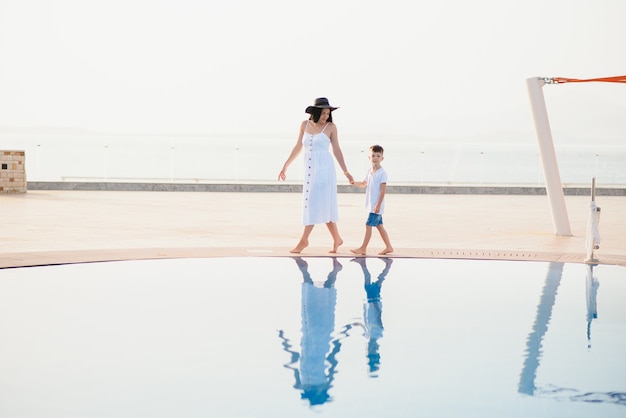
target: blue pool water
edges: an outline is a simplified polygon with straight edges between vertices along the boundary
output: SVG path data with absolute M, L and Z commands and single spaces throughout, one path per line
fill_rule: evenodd
M 113 262 L 0 270 L 0 417 L 308 417 L 625 417 L 626 407 L 626 268 L 617 266 L 532 262 L 367 258 L 363 264 L 348 258 L 275 258 L 254 257 Z

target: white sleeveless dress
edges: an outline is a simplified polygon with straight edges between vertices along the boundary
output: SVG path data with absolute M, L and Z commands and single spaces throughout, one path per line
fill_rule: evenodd
M 303 192 L 303 225 L 311 225 L 338 221 L 337 186 L 336 174 L 333 156 L 330 150 L 330 138 L 323 132 L 329 124 L 326 124 L 321 133 L 314 135 L 306 132 L 306 127 L 302 140 L 304 148 L 304 169 Z M 307 129 L 310 124 L 307 120 Z

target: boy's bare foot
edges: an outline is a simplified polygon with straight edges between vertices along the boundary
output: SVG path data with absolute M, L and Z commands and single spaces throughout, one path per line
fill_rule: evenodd
M 383 255 L 391 253 L 394 251 L 392 247 L 388 247 L 378 253 L 379 255 Z
M 300 241 L 297 246 L 289 251 L 291 253 L 299 254 L 302 250 L 308 246 L 308 241 Z
M 339 240 L 334 242 L 333 244 L 333 248 L 328 252 L 330 253 L 336 253 L 338 248 L 343 244 L 343 240 L 340 238 Z
M 354 254 L 361 255 L 366 255 L 366 250 L 362 248 L 356 248 L 358 249 L 353 249 L 349 250 Z

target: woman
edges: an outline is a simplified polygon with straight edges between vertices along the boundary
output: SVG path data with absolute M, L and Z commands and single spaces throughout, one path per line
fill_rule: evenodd
M 298 139 L 278 176 L 279 180 L 285 180 L 287 169 L 304 148 L 304 165 L 305 169 L 303 187 L 303 219 L 304 229 L 299 242 L 290 252 L 299 253 L 310 244 L 308 239 L 315 225 L 325 223 L 333 239 L 333 246 L 329 253 L 336 253 L 338 248 L 343 242 L 337 228 L 338 213 L 336 173 L 332 154 L 335 157 L 344 174 L 352 185 L 354 180 L 347 169 L 338 140 L 337 128 L 332 119 L 332 112 L 338 107 L 332 107 L 327 98 L 316 98 L 313 106 L 308 106 L 305 111 L 311 117 L 301 123 Z

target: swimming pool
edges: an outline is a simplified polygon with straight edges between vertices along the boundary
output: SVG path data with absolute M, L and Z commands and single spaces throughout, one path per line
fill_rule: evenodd
M 626 267 L 561 263 L 459 260 L 307 257 L 295 258 L 252 257 L 111 262 L 0 270 L 0 416 L 7 417 L 175 417 L 276 417 L 283 416 L 364 417 L 465 416 L 488 417 L 624 417 L 626 413 Z

